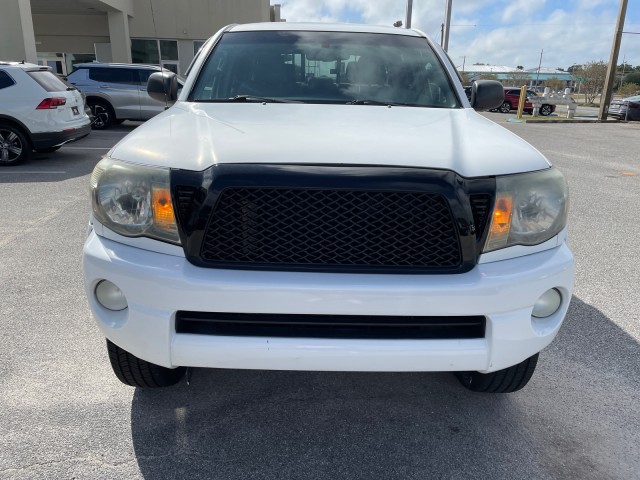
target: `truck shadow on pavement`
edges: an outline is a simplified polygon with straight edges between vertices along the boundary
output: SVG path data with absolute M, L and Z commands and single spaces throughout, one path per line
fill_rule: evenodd
M 611 405 L 618 405 L 620 416 L 634 411 L 635 402 L 625 396 L 638 391 L 640 344 L 599 311 L 574 297 L 568 317 L 555 343 L 542 353 L 536 374 L 526 389 L 511 395 L 486 395 L 467 392 L 451 374 L 291 372 L 195 369 L 191 381 L 163 391 L 136 390 L 132 403 L 131 421 L 133 445 L 140 470 L 145 478 L 271 479 L 484 478 L 615 478 L 630 478 L 638 461 L 632 450 L 637 434 L 632 426 L 607 416 Z M 605 454 L 599 454 L 603 434 L 609 439 Z

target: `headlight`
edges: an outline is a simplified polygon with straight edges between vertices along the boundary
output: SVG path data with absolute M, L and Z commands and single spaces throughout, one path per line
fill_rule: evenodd
M 496 178 L 496 199 L 490 226 L 490 231 L 483 251 L 487 252 L 515 245 L 534 245 L 542 243 L 557 235 L 566 225 L 568 202 L 568 189 L 563 175 L 557 169 L 551 168 L 543 171 L 500 177 Z
M 132 237 L 145 236 L 176 244 L 180 244 L 170 192 L 169 169 L 137 165 L 106 158 L 97 163 L 91 177 L 91 191 L 94 215 L 103 225 L 121 235 Z

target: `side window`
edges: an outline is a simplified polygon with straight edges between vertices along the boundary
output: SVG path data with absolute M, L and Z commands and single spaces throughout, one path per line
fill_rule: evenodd
M 15 84 L 15 82 L 6 72 L 2 71 L 0 71 L 0 89 L 4 89 L 9 87 Z
M 137 75 L 136 70 L 128 68 L 91 68 L 89 71 L 89 78 L 98 82 L 112 83 L 137 85 L 139 81 Z
M 149 78 L 151 74 L 155 72 L 155 70 L 147 69 L 141 69 L 137 71 L 139 76 L 139 82 L 141 86 L 146 86 Z

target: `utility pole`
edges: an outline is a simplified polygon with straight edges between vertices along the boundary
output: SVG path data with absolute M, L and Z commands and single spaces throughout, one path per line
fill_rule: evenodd
M 412 14 L 413 0 L 407 0 L 406 19 L 405 26 L 407 29 L 411 29 Z
M 443 27 L 442 41 L 441 45 L 445 52 L 448 52 L 449 35 L 451 19 L 452 0 L 446 0 L 445 15 L 445 21 Z
M 617 63 L 621 42 L 625 18 L 628 0 L 621 0 L 618 15 L 615 34 L 605 81 L 604 91 L 601 97 L 599 113 L 599 121 L 606 121 L 609 105 L 611 100 L 614 81 L 616 75 Z

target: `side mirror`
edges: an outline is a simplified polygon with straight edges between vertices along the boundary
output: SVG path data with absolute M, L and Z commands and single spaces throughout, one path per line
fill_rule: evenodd
M 471 95 L 470 102 L 472 107 L 476 110 L 488 110 L 498 108 L 504 101 L 504 90 L 503 86 L 500 82 L 493 80 L 478 80 L 473 82 L 471 89 Z
M 147 92 L 152 98 L 166 104 L 172 104 L 177 100 L 178 94 L 178 86 L 177 75 L 172 72 L 157 72 L 150 75 L 147 84 Z

